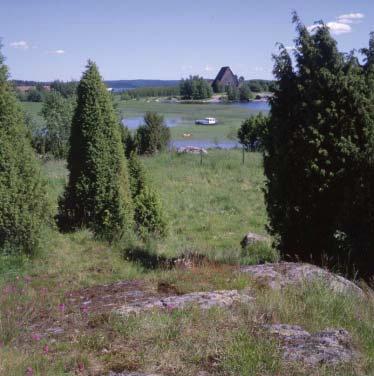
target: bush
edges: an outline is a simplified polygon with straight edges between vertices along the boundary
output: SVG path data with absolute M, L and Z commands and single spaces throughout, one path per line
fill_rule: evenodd
M 166 220 L 165 222 L 161 201 L 155 190 L 151 188 L 150 183 L 143 166 L 141 162 L 134 152 L 130 157 L 129 164 L 130 182 L 132 197 L 134 201 L 135 211 L 135 216 L 134 216 L 137 232 L 142 238 L 146 238 L 150 234 L 151 234 L 157 237 L 164 237 L 166 234 Z
M 241 127 L 238 131 L 238 138 L 240 143 L 244 146 L 247 151 L 259 151 L 263 149 L 265 135 L 266 135 L 269 120 L 267 116 L 263 116 L 261 112 L 259 114 L 250 117 L 242 123 Z
M 146 186 L 134 199 L 135 211 L 135 216 L 134 216 L 137 229 L 138 232 L 141 237 L 146 238 L 150 234 L 154 235 L 158 237 L 164 237 L 166 234 L 166 223 L 163 215 L 163 211 L 161 202 L 157 193 Z
M 0 53 L 0 179 L 0 253 L 24 253 L 30 255 L 38 251 L 44 228 L 51 223 L 51 208 L 48 202 L 45 183 L 41 175 L 40 167 L 31 146 L 24 123 L 24 117 L 18 106 L 12 89 L 7 79 L 7 68 L 3 63 L 3 58 Z
M 92 229 L 98 237 L 110 240 L 123 236 L 133 225 L 133 209 L 129 185 L 127 166 L 124 154 L 116 116 L 113 107 L 111 97 L 102 81 L 97 66 L 93 62 L 89 61 L 78 87 L 78 98 L 77 105 L 73 119 L 70 140 L 70 148 L 68 157 L 69 181 L 63 197 L 60 201 L 60 208 L 59 223 L 62 229 L 70 230 L 84 226 Z
M 153 154 L 159 151 L 161 151 L 167 148 L 171 137 L 169 128 L 165 125 L 163 116 L 160 115 L 154 112 L 147 112 L 144 118 L 145 125 L 140 126 L 137 130 L 135 137 L 135 141 L 137 146 L 137 149 L 140 154 Z

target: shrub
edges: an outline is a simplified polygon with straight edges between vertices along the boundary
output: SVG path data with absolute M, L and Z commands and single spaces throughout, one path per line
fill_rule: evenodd
M 140 154 L 153 154 L 159 151 L 166 149 L 170 141 L 171 136 L 169 128 L 165 125 L 163 116 L 160 115 L 154 112 L 147 112 L 144 118 L 145 124 L 138 128 L 135 136 L 135 140 L 137 145 L 137 149 Z
M 135 221 L 138 232 L 140 236 L 144 238 L 150 234 L 154 235 L 158 237 L 164 237 L 166 234 L 166 223 L 163 215 L 163 211 L 161 201 L 159 197 L 156 192 L 148 187 L 146 187 L 134 198 L 135 212 Z
M 160 198 L 156 191 L 151 186 L 143 165 L 135 153 L 132 153 L 129 162 L 130 183 L 132 196 L 134 201 L 135 211 L 135 222 L 137 231 L 140 236 L 144 238 L 149 234 L 155 235 L 158 237 L 164 237 L 166 234 L 166 223 Z
M 70 149 L 68 157 L 69 181 L 63 197 L 60 201 L 60 210 L 59 223 L 62 229 L 72 229 L 83 226 L 92 229 L 97 236 L 110 240 L 121 236 L 133 225 L 133 210 L 129 184 L 127 167 L 115 112 L 113 108 L 111 97 L 102 81 L 97 66 L 90 60 L 78 86 L 78 96 L 77 105 L 73 119 L 70 140 Z
M 262 115 L 262 113 L 250 117 L 242 123 L 241 127 L 238 131 L 238 138 L 240 143 L 244 146 L 247 151 L 257 151 L 262 150 L 264 142 L 264 138 L 266 134 L 268 125 L 268 117 Z
M 48 202 L 45 184 L 41 174 L 40 167 L 31 146 L 24 123 L 24 117 L 18 106 L 10 84 L 7 80 L 8 75 L 7 68 L 3 63 L 3 58 L 0 53 L 0 188 L 0 253 L 24 253 L 30 255 L 36 251 L 40 244 L 43 229 L 50 223 L 51 215 L 51 208 Z

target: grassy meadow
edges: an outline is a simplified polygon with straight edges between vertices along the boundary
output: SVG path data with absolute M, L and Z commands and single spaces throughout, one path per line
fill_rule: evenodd
M 116 99 L 117 110 L 123 118 L 143 117 L 146 111 L 151 111 L 161 113 L 165 118 L 177 118 L 181 120 L 177 126 L 171 128 L 172 140 L 184 140 L 183 133 L 191 133 L 190 139 L 194 140 L 221 141 L 235 138 L 241 123 L 253 113 L 258 112 L 230 104 L 196 104 L 170 103 L 158 102 L 154 100 L 144 100 L 146 99 L 124 101 Z M 42 106 L 42 103 L 22 102 L 23 108 L 34 117 L 40 125 L 43 121 L 39 114 Z M 203 118 L 208 116 L 217 118 L 219 122 L 216 126 L 199 126 L 194 124 L 195 120 Z
M 129 258 L 125 250 L 128 244 L 113 245 L 95 240 L 90 232 L 82 230 L 72 234 L 61 234 L 52 229 L 45 236 L 45 246 L 34 259 L 3 259 L 0 279 L 0 375 L 13 376 L 108 375 L 110 371 L 121 372 L 125 370 L 157 373 L 163 375 L 195 376 L 200 370 L 216 376 L 261 375 L 297 376 L 374 375 L 374 300 L 334 294 L 319 284 L 277 292 L 255 284 L 248 276 L 237 273 L 237 263 L 241 261 L 254 262 L 259 261 L 241 256 L 239 242 L 247 230 L 265 234 L 266 217 L 262 193 L 263 179 L 260 154 L 247 154 L 243 166 L 240 152 L 216 150 L 205 156 L 200 166 L 200 156 L 166 153 L 143 159 L 153 183 L 160 191 L 169 223 L 168 237 L 162 242 L 149 241 L 142 254 L 172 256 L 188 251 L 194 251 L 208 255 L 211 260 L 231 261 L 228 263 L 206 262 L 191 269 L 169 269 L 145 264 L 141 258 Z M 201 311 L 193 307 L 182 311 L 152 312 L 126 317 L 119 316 L 99 305 L 88 311 L 72 303 L 70 297 L 84 295 L 87 288 L 93 296 L 110 284 L 122 280 L 144 283 L 145 290 L 157 293 L 160 283 L 170 286 L 179 293 L 225 289 L 248 289 L 257 299 L 251 304 L 239 304 L 229 310 L 217 308 Z M 335 367 L 320 366 L 314 369 L 306 369 L 300 364 L 283 363 L 278 341 L 263 332 L 262 325 L 277 322 L 299 325 L 312 332 L 329 328 L 345 328 L 351 332 L 355 347 L 363 354 L 358 363 Z M 64 161 L 49 161 L 42 166 L 47 176 L 50 198 L 56 205 L 66 179 L 67 174 Z M 50 334 L 56 327 L 64 329 L 59 334 Z

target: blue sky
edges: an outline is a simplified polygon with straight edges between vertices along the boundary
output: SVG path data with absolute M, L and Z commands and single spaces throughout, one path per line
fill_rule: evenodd
M 79 79 L 86 62 L 90 58 L 97 62 L 104 79 L 134 79 L 138 78 L 177 79 L 193 74 L 214 77 L 221 66 L 230 65 L 235 73 L 246 78 L 271 78 L 272 61 L 270 56 L 275 50 L 275 42 L 281 42 L 290 47 L 295 36 L 294 28 L 291 22 L 291 13 L 294 8 L 305 24 L 310 25 L 321 19 L 329 23 L 341 50 L 346 51 L 367 46 L 369 32 L 374 30 L 374 0 L 224 0 L 72 0 L 0 0 L 0 35 L 12 78 L 17 79 L 49 80 L 58 79 Z

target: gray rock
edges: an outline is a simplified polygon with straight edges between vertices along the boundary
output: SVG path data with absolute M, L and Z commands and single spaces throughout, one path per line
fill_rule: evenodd
M 155 309 L 173 310 L 174 309 L 182 309 L 190 305 L 196 305 L 203 309 L 208 309 L 212 307 L 229 307 L 238 302 L 241 303 L 246 303 L 252 301 L 254 298 L 244 293 L 240 293 L 236 290 L 221 290 L 223 291 L 203 292 L 198 292 L 182 295 L 176 295 L 163 298 L 151 298 L 136 302 L 132 302 L 121 306 L 120 308 L 116 310 L 119 314 L 126 315 L 133 313 L 138 313 Z
M 357 353 L 353 350 L 351 337 L 347 331 L 343 329 L 335 329 L 327 330 L 313 334 L 309 333 L 298 326 L 281 324 L 267 325 L 264 327 L 273 335 L 280 339 L 283 353 L 283 358 L 287 361 L 293 361 L 301 362 L 308 366 L 315 366 L 320 364 L 335 365 L 343 363 L 351 362 L 357 358 Z
M 250 232 L 245 235 L 240 244 L 241 244 L 242 248 L 244 248 L 250 245 L 260 242 L 269 242 L 269 239 L 266 237 Z
M 185 147 L 181 147 L 177 149 L 177 153 L 181 153 L 198 154 L 208 154 L 207 150 L 204 148 L 191 146 L 187 146 Z
M 364 297 L 363 291 L 356 285 L 352 282 L 340 276 L 313 265 L 305 263 L 281 262 L 279 263 L 271 263 L 258 265 L 242 266 L 240 269 L 241 272 L 249 274 L 257 281 L 267 285 L 273 289 L 281 289 L 290 285 L 308 282 L 323 281 L 332 291 L 340 293 L 351 293 L 359 296 Z

